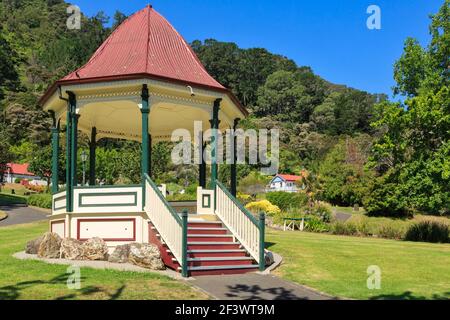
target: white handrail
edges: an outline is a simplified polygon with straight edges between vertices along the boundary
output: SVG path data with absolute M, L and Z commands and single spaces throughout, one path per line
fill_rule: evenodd
M 241 205 L 238 202 L 228 191 L 224 186 L 217 182 L 216 191 L 216 214 L 226 226 L 245 248 L 258 263 L 260 263 L 260 230 L 258 226 L 258 221 Z
M 153 224 L 172 253 L 179 263 L 182 266 L 182 238 L 183 234 L 182 229 L 182 220 L 174 211 L 170 206 L 158 188 L 149 177 L 146 177 L 145 184 L 145 204 L 144 209 Z

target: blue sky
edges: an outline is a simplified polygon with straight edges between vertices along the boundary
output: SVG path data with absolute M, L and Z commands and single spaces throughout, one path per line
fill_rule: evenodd
M 430 13 L 436 13 L 442 4 L 443 0 L 290 0 L 157 0 L 150 1 L 132 0 L 110 0 L 106 1 L 72 0 L 86 15 L 91 16 L 101 10 L 112 17 L 116 9 L 128 15 L 144 7 L 149 3 L 172 23 L 175 28 L 190 42 L 196 39 L 202 40 L 212 38 L 222 41 L 233 41 L 243 48 L 262 47 L 295 60 L 297 64 L 311 66 L 315 73 L 334 83 L 343 84 L 373 93 L 385 93 L 390 95 L 394 82 L 392 74 L 393 64 L 402 52 L 404 40 L 409 36 L 417 38 L 423 46 L 429 42 L 428 30 Z M 381 30 L 369 30 L 366 26 L 366 21 L 369 16 L 366 12 L 368 5 L 377 4 L 381 10 Z

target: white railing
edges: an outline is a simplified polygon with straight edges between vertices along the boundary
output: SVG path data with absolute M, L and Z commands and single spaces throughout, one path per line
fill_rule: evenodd
M 66 211 L 66 191 L 62 191 L 62 192 L 57 193 L 52 196 L 52 214 L 55 215 L 63 213 L 67 212 Z
M 219 182 L 217 182 L 216 191 L 216 214 L 226 226 L 245 248 L 258 263 L 260 263 L 261 246 L 259 221 L 239 203 L 235 197 L 231 195 L 225 187 Z
M 146 176 L 145 183 L 145 204 L 144 209 L 148 215 L 151 221 L 172 253 L 179 263 L 182 266 L 183 244 L 183 237 L 182 220 L 178 214 L 173 210 L 156 185 L 148 176 Z
M 73 194 L 73 212 L 78 213 L 112 213 L 135 212 L 142 212 L 142 185 L 130 185 L 128 186 L 106 186 L 84 187 L 74 187 Z

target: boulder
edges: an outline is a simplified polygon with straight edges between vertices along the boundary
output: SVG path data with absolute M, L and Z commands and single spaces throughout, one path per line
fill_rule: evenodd
M 83 253 L 83 260 L 99 260 L 104 261 L 108 259 L 108 248 L 104 240 L 100 238 L 96 237 L 90 239 L 83 243 L 82 247 Z
M 153 270 L 164 270 L 165 267 L 161 259 L 160 252 L 157 246 L 150 244 L 142 244 L 134 243 L 130 245 L 129 261 L 134 264 L 141 267 Z
M 113 252 L 109 257 L 108 261 L 114 263 L 124 263 L 128 262 L 130 250 L 130 244 L 124 244 L 126 245 L 121 245 L 117 246 Z
M 275 262 L 274 257 L 272 252 L 265 250 L 265 265 L 268 266 L 272 265 Z
M 62 240 L 61 244 L 60 253 L 60 257 L 63 258 L 70 260 L 83 260 L 84 255 L 83 244 L 82 242 L 75 239 L 70 238 L 66 238 Z
M 62 240 L 59 235 L 55 233 L 48 232 L 46 233 L 45 233 L 39 246 L 38 252 L 38 256 L 42 258 L 56 259 L 60 257 L 60 252 L 61 242 Z
M 39 247 L 42 241 L 43 237 L 44 236 L 42 236 L 38 238 L 27 242 L 25 250 L 26 253 L 29 254 L 37 255 L 39 250 Z

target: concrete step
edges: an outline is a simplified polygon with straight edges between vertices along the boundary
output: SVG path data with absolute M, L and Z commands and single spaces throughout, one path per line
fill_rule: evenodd
M 197 267 L 197 266 L 188 268 L 189 273 L 191 276 L 212 275 L 236 274 L 240 274 L 244 273 L 253 272 L 258 270 L 258 265 L 254 264 L 250 264 L 248 265 L 239 265 L 217 266 L 201 266 Z
M 248 257 L 209 257 L 205 258 L 188 258 L 188 267 L 205 266 L 229 266 L 246 265 L 251 265 L 254 261 L 252 258 Z

